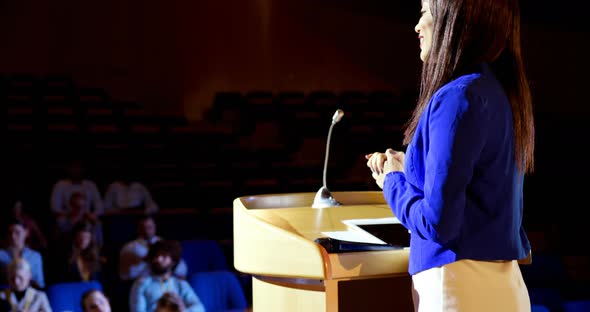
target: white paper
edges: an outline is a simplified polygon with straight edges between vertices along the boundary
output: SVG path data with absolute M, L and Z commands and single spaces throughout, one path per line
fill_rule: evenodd
M 348 231 L 340 231 L 326 232 L 322 232 L 322 234 L 328 237 L 340 240 L 346 241 L 366 243 L 381 244 L 386 244 L 385 242 L 374 236 L 364 231 L 354 230 L 350 230 Z
M 341 220 L 344 224 L 348 225 L 348 230 L 344 231 L 322 232 L 322 234 L 328 237 L 341 240 L 348 241 L 366 243 L 381 244 L 385 245 L 385 242 L 359 227 L 358 225 L 371 224 L 393 224 L 400 223 L 398 219 L 394 217 L 388 217 L 390 218 L 367 219 L 359 219 Z
M 356 219 L 342 220 L 343 223 L 349 225 L 349 226 L 358 228 L 357 224 L 358 225 L 375 224 L 398 224 L 401 222 L 395 217 L 387 217 L 387 218 L 365 219 Z

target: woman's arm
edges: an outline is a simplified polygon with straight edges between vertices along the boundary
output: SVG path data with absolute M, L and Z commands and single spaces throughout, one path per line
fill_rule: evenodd
M 407 182 L 404 174 L 397 172 L 388 173 L 384 182 L 384 194 L 396 217 L 415 235 L 444 244 L 457 236 L 460 230 L 466 201 L 466 188 L 472 177 L 475 164 L 485 143 L 485 125 L 482 112 L 486 107 L 468 97 L 464 87 L 452 87 L 436 96 L 425 112 L 427 119 L 426 140 L 428 144 L 424 167 L 425 171 L 424 189 L 422 190 Z

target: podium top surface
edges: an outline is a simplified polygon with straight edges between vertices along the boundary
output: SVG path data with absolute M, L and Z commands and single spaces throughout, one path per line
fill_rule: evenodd
M 303 207 L 310 208 L 314 199 L 315 193 L 286 193 L 284 194 L 271 194 L 250 196 L 246 196 L 237 198 L 246 209 L 265 209 L 292 208 Z M 364 192 L 332 192 L 334 197 L 345 206 L 358 205 L 387 205 L 382 193 L 383 192 L 371 191 L 366 191 Z
M 311 208 L 315 193 L 302 193 L 250 196 L 241 197 L 234 200 L 234 264 L 238 270 L 246 273 L 299 278 L 325 279 L 387 274 L 407 272 L 407 250 L 371 251 L 337 254 L 328 254 L 323 247 L 313 241 L 317 238 L 326 236 L 321 232 L 346 231 L 348 227 L 342 220 L 387 218 L 394 216 L 380 192 L 334 192 L 333 196 L 343 205 L 334 207 L 318 209 Z

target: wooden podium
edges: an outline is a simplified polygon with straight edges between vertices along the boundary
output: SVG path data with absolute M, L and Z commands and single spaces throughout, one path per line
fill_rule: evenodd
M 240 197 L 235 199 L 233 205 L 234 249 L 234 264 L 237 271 L 253 275 L 253 312 L 328 311 L 413 311 L 411 292 L 411 278 L 407 272 L 409 249 L 338 253 L 330 254 L 320 245 L 314 242 L 315 238 L 324 237 L 323 231 L 346 231 L 348 226 L 341 220 L 385 218 L 394 216 L 380 192 L 332 192 L 334 196 L 343 206 L 318 209 L 311 208 L 315 193 L 276 194 Z

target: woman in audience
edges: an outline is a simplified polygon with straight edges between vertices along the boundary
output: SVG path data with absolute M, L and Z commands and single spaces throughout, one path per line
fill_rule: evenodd
M 43 269 L 43 260 L 41 255 L 39 252 L 29 248 L 26 244 L 26 240 L 29 234 L 25 224 L 16 219 L 11 219 L 6 222 L 1 222 L 6 226 L 7 232 L 7 240 L 8 244 L 6 249 L 0 249 L 0 284 L 6 283 L 6 267 L 15 259 L 22 258 L 28 261 L 32 274 L 32 283 L 37 287 L 42 289 L 45 285 L 45 281 Z
M 50 312 L 52 311 L 46 294 L 42 291 L 33 288 L 30 284 L 32 274 L 30 265 L 25 259 L 17 258 L 8 265 L 9 288 L 1 292 L 0 293 L 0 299 L 6 300 L 11 306 L 11 312 L 19 312 L 23 311 L 28 312 Z
M 19 199 L 11 203 L 11 214 L 9 217 L 19 220 L 25 227 L 29 234 L 26 241 L 27 245 L 38 250 L 47 248 L 47 241 L 44 234 L 40 229 L 36 221 L 29 215 L 25 212 L 24 207 L 23 201 Z
M 67 264 L 67 267 L 64 278 L 68 281 L 79 281 L 100 280 L 101 264 L 103 261 L 100 256 L 99 248 L 96 245 L 95 239 L 93 234 L 94 230 L 93 224 L 86 221 L 75 224 L 72 233 L 72 245 Z
M 84 312 L 111 312 L 111 308 L 110 303 L 108 299 L 103 292 L 97 289 L 93 289 L 84 293 L 81 300 L 81 305 Z
M 80 192 L 74 192 L 69 199 L 69 205 L 70 209 L 66 215 L 56 221 L 57 229 L 57 235 L 56 239 L 61 240 L 67 240 L 71 239 L 72 231 L 74 227 L 77 223 L 86 222 L 92 224 L 95 242 L 98 247 L 101 247 L 103 242 L 102 224 L 96 215 L 89 212 L 88 201 L 87 195 Z

